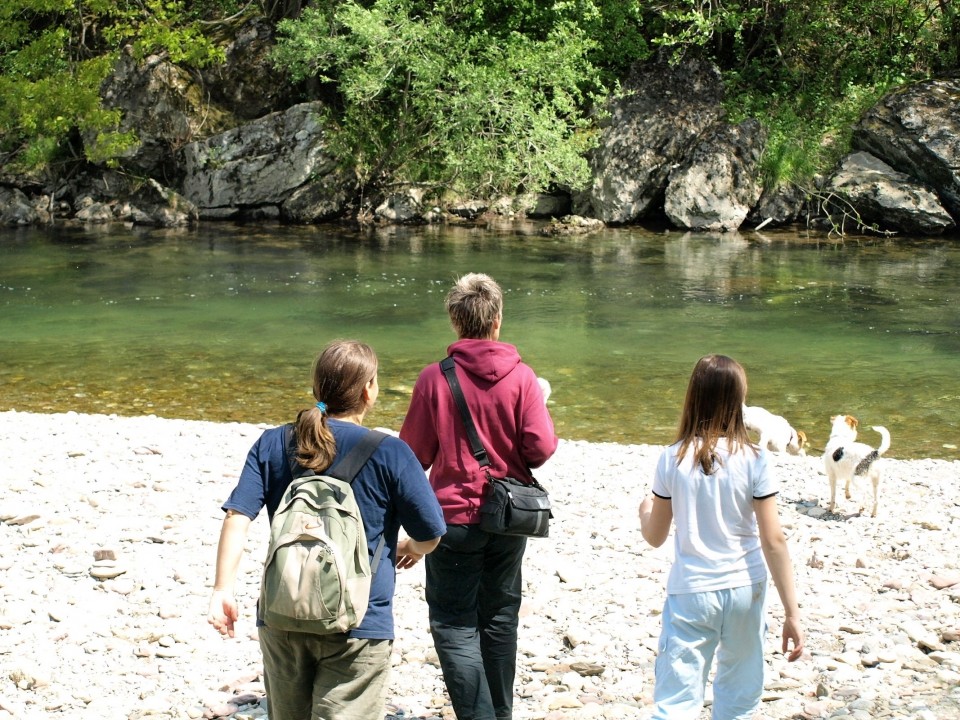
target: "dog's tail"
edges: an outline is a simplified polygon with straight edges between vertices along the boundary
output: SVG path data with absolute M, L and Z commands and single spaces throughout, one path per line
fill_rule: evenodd
M 881 443 L 876 451 L 878 455 L 882 455 L 889 449 L 891 440 L 889 431 L 883 426 L 872 426 L 872 429 L 881 435 Z

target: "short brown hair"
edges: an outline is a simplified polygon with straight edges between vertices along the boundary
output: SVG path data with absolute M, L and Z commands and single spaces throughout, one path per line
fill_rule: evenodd
M 459 278 L 447 295 L 445 304 L 452 324 L 459 338 L 486 339 L 491 337 L 495 323 L 502 313 L 502 292 L 500 287 L 488 274 L 470 273 Z

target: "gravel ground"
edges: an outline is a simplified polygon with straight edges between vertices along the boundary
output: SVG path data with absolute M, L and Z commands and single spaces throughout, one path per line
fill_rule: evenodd
M 236 640 L 222 640 L 205 622 L 223 502 L 262 426 L 113 416 L 0 412 L 0 718 L 88 717 L 102 719 L 231 717 L 248 720 L 268 717 L 252 616 L 268 529 L 262 517 L 253 524 L 238 588 L 243 612 Z M 772 589 L 763 718 L 960 718 L 960 502 L 958 461 L 886 459 L 878 519 L 858 513 L 870 490 L 862 486 L 832 514 L 824 511 L 829 490 L 819 457 L 778 456 L 775 464 L 782 484 L 781 511 L 794 560 L 809 650 L 799 662 L 787 665 L 779 652 L 780 605 Z M 550 489 L 556 508 L 550 538 L 530 541 L 526 563 L 515 718 L 648 718 L 664 582 L 672 556 L 672 542 L 654 550 L 642 543 L 635 508 L 648 489 L 660 447 L 565 441 L 537 477 Z M 387 713 L 403 717 L 452 717 L 427 629 L 421 565 L 399 574 L 396 608 L 397 634 Z

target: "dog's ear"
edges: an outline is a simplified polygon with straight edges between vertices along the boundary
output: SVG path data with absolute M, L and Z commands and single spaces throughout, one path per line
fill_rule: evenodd
M 857 418 L 851 415 L 847 415 L 846 420 L 847 424 L 853 429 L 855 430 L 858 428 L 859 422 Z
M 804 431 L 798 429 L 796 432 L 800 447 L 802 448 L 807 442 L 807 437 Z

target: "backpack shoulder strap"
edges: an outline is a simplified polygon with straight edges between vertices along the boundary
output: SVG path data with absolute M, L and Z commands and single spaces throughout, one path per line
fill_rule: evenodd
M 359 442 L 342 459 L 336 460 L 333 466 L 322 473 L 351 484 L 355 477 L 382 441 L 388 436 L 384 433 L 376 430 L 369 430 Z M 294 425 L 291 423 L 284 426 L 284 451 L 293 480 L 317 474 L 313 471 L 303 467 L 296 461 L 296 442 Z
M 323 474 L 351 484 L 357 475 L 379 445 L 388 435 L 378 430 L 369 430 L 350 451 Z M 295 436 L 293 424 L 288 424 L 285 428 L 285 443 L 284 447 L 288 463 L 294 480 L 317 474 L 304 468 L 295 460 L 296 450 Z M 372 574 L 377 574 L 385 544 L 385 537 L 382 533 L 370 563 Z
M 295 431 L 295 427 L 293 423 L 289 423 L 284 426 L 284 452 L 291 474 L 292 479 L 295 480 L 305 476 L 314 475 L 313 471 L 303 467 L 297 462 L 296 457 L 297 448 Z
M 332 468 L 327 470 L 325 474 L 351 484 L 356 476 L 379 445 L 388 436 L 384 433 L 376 430 L 369 430 L 353 448 Z M 385 545 L 385 534 L 381 533 L 378 543 L 370 562 L 371 572 L 375 576 L 378 570 Z
M 351 483 L 379 445 L 387 437 L 385 433 L 375 430 L 369 430 L 364 436 L 347 454 L 324 473 L 325 474 L 348 483 Z

